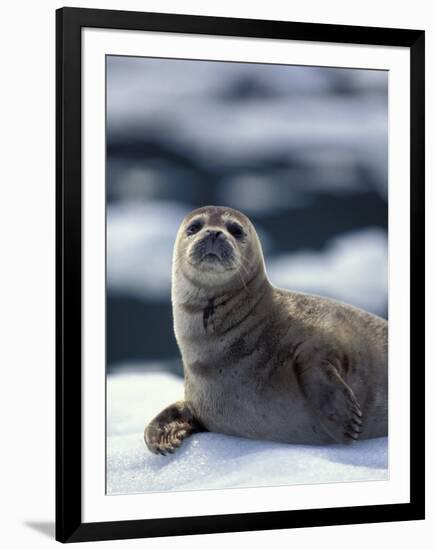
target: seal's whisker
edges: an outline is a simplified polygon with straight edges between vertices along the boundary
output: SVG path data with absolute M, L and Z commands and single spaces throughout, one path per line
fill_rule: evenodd
M 246 283 L 242 275 L 240 270 L 238 268 L 237 272 L 240 279 L 244 288 L 248 294 L 249 291 L 246 285 Z M 235 263 L 240 267 L 242 267 L 242 264 L 238 264 L 238 260 L 235 256 Z

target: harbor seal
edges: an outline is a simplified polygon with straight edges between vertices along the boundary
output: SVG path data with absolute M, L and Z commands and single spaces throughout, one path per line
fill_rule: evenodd
M 387 321 L 355 307 L 319 296 L 287 291 L 274 286 L 267 277 L 261 245 L 254 226 L 244 214 L 231 208 L 208 206 L 193 211 L 183 220 L 175 242 L 172 271 L 172 300 L 175 334 L 183 359 L 185 399 L 167 407 L 147 425 L 143 436 L 148 449 L 157 454 L 172 453 L 192 432 L 209 431 L 249 438 L 299 444 L 351 443 L 356 440 L 388 435 Z

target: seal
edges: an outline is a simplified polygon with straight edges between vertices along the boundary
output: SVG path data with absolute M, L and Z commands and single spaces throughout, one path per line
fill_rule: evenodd
M 249 438 L 300 444 L 352 443 L 356 440 L 388 435 L 387 321 L 355 307 L 328 298 L 276 288 L 268 279 L 260 242 L 254 226 L 246 216 L 232 208 L 207 206 L 189 213 L 182 223 L 175 242 L 172 271 L 172 300 L 175 334 L 182 356 L 185 378 L 185 399 L 167 407 L 146 426 L 144 437 L 148 449 L 157 454 L 172 453 L 192 432 L 209 431 Z

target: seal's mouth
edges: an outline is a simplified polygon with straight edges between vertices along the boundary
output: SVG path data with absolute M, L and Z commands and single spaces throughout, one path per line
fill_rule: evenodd
M 205 254 L 204 254 L 200 261 L 203 262 L 205 261 L 210 262 L 221 261 L 221 259 L 220 255 L 216 252 L 209 252 Z
M 196 242 L 192 248 L 190 256 L 191 262 L 195 265 L 203 264 L 209 266 L 220 264 L 224 267 L 228 268 L 232 267 L 234 259 L 234 252 L 231 245 L 222 233 L 217 234 L 211 233 Z

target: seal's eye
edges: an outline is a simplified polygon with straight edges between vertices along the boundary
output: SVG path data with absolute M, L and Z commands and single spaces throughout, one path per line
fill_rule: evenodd
M 202 228 L 203 224 L 200 220 L 196 220 L 189 225 L 186 231 L 187 235 L 192 235 L 196 233 Z
M 242 228 L 238 223 L 234 222 L 231 222 L 227 224 L 227 228 L 231 235 L 237 239 L 241 239 L 244 235 L 243 229 Z

